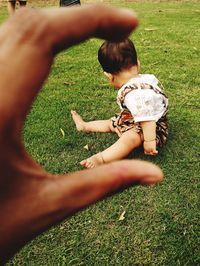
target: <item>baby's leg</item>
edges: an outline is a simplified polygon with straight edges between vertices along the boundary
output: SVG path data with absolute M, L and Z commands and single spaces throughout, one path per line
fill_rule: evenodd
M 72 110 L 71 113 L 72 117 L 78 131 L 93 132 L 113 132 L 111 126 L 111 121 L 109 120 L 100 120 L 87 122 L 83 120 L 81 116 L 75 111 Z
M 134 149 L 142 144 L 141 136 L 133 130 L 129 130 L 122 134 L 122 135 L 114 144 L 102 152 L 94 155 L 85 160 L 81 161 L 81 165 L 86 167 L 87 168 L 92 168 L 104 163 L 106 163 L 124 158 Z

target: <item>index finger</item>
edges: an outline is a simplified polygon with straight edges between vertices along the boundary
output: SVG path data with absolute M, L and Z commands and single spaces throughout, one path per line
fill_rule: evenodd
M 119 9 L 104 5 L 100 4 L 96 4 L 94 5 L 86 5 L 86 6 L 44 10 L 45 14 L 48 16 L 50 29 L 49 36 L 53 44 L 57 49 L 58 51 L 70 46 L 78 43 L 87 39 L 91 36 L 114 41 L 122 39 L 126 37 L 137 27 L 138 23 L 138 19 L 135 13 L 127 9 Z

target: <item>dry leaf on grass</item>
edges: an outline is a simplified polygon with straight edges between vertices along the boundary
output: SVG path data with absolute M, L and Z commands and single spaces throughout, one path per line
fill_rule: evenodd
M 125 219 L 125 213 L 127 212 L 123 211 L 120 216 L 119 219 L 119 221 L 121 221 Z
M 72 85 L 76 84 L 74 83 L 76 82 L 63 82 L 63 84 L 67 86 Z
M 60 129 L 61 133 L 64 139 L 65 136 L 65 133 L 63 129 L 61 127 Z
M 156 31 L 158 29 L 156 28 L 146 28 L 143 30 L 148 31 Z
M 89 145 L 88 144 L 83 147 L 83 148 L 87 150 L 89 150 Z

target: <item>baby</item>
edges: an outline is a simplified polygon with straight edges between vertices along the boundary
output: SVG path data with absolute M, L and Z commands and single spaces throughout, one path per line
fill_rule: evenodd
M 104 73 L 111 85 L 118 89 L 117 102 L 121 110 L 120 114 L 116 115 L 112 118 L 108 120 L 99 120 L 87 122 L 83 120 L 81 116 L 75 111 L 70 111 L 76 126 L 77 130 L 88 132 L 114 132 L 118 134 L 119 138 L 116 142 L 106 149 L 80 162 L 81 165 L 87 168 L 92 168 L 98 165 L 125 158 L 131 151 L 143 144 L 144 153 L 150 155 L 158 154 L 157 147 L 162 147 L 167 140 L 168 132 L 167 120 L 166 116 L 168 104 L 168 99 L 161 89 L 158 79 L 153 74 L 139 74 L 140 66 L 135 48 L 133 43 L 130 39 L 126 39 L 120 42 L 113 42 L 105 41 L 100 48 L 98 52 L 98 59 L 103 69 Z

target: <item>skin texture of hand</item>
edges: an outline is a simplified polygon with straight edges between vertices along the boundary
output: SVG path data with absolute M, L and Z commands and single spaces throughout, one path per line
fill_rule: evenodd
M 59 52 L 92 36 L 112 40 L 117 40 L 128 36 L 138 23 L 136 16 L 129 11 L 115 9 L 104 5 L 96 5 L 92 6 L 38 10 L 25 8 L 20 10 L 0 27 L 0 146 L 0 209 L 1 213 L 0 226 L 0 264 L 4 263 L 16 253 L 22 246 L 52 225 L 57 223 L 89 205 L 107 196 L 132 185 L 150 185 L 161 181 L 163 177 L 162 171 L 156 166 L 147 162 L 126 160 L 106 165 L 90 170 L 86 170 L 59 176 L 55 176 L 45 171 L 25 150 L 21 134 L 26 116 L 30 109 L 32 103 L 48 75 L 55 55 Z
M 143 145 L 144 149 L 144 153 L 147 155 L 157 155 L 158 153 L 158 151 L 156 149 L 156 140 L 152 140 L 154 141 L 144 141 Z
M 147 155 L 154 155 L 158 154 L 158 151 L 156 149 L 156 122 L 154 121 L 144 121 L 140 123 L 143 131 L 143 137 L 144 141 L 143 143 L 144 153 Z

